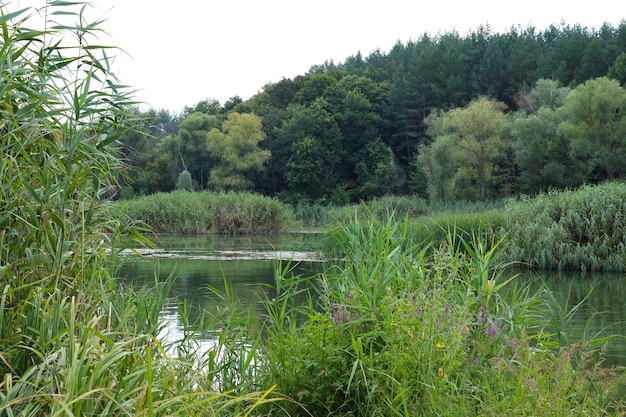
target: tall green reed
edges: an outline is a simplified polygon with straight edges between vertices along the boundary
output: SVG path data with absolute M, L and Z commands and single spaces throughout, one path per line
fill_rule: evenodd
M 10 416 L 75 415 L 249 415 L 271 392 L 219 390 L 208 384 L 207 371 L 194 366 L 194 356 L 170 356 L 160 337 L 161 317 L 168 290 L 135 292 L 115 281 L 117 251 L 128 243 L 121 233 L 148 244 L 108 200 L 116 191 L 116 180 L 126 167 L 115 155 L 115 139 L 134 124 L 132 92 L 115 79 L 110 70 L 110 52 L 116 48 L 91 44 L 101 29 L 100 22 L 86 19 L 87 3 L 48 1 L 39 9 L 8 10 L 11 4 L 0 4 L 0 93 L 3 97 L 0 113 L 0 232 L 0 414 Z M 43 28 L 29 28 L 31 15 L 43 16 Z M 179 347 L 191 342 L 188 337 L 176 343 Z
M 533 415 L 566 415 L 574 411 L 593 414 L 603 413 L 609 407 L 624 407 L 613 394 L 621 373 L 595 367 L 587 345 L 562 346 L 557 339 L 548 344 L 543 292 L 532 292 L 527 284 L 519 285 L 506 272 L 501 257 L 505 249 L 501 241 L 483 241 L 484 236 L 476 235 L 474 239 L 450 236 L 441 244 L 428 249 L 428 243 L 413 240 L 408 220 L 362 221 L 357 218 L 351 224 L 340 224 L 331 234 L 342 260 L 319 278 L 319 292 L 310 292 L 309 308 L 298 312 L 301 318 L 297 326 L 289 317 L 289 290 L 298 284 L 294 281 L 271 306 L 263 348 L 266 363 L 261 372 L 262 386 L 276 383 L 276 389 L 295 401 L 281 405 L 292 415 L 347 415 L 360 416 L 383 415 L 520 415 L 529 409 Z
M 618 181 L 591 186 L 584 186 L 577 190 L 551 192 L 517 202 L 512 202 L 506 207 L 507 238 L 510 242 L 509 257 L 542 269 L 589 271 L 615 271 L 620 272 L 626 270 L 626 231 L 624 221 L 624 213 L 626 209 L 626 185 Z
M 228 193 L 193 192 L 176 191 L 169 193 L 161 193 L 122 202 L 121 204 L 125 212 L 129 217 L 146 223 L 157 233 L 195 234 L 218 233 L 234 234 L 271 233 L 287 229 L 293 220 L 293 213 L 290 207 L 274 199 L 244 192 Z

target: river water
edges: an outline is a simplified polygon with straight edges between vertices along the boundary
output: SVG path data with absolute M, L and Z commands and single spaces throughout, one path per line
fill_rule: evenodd
M 275 270 L 277 263 L 294 268 L 293 273 L 311 277 L 325 268 L 321 255 L 322 235 L 314 233 L 295 233 L 268 237 L 250 236 L 202 236 L 196 237 L 160 236 L 156 242 L 158 249 L 143 251 L 143 256 L 128 256 L 120 271 L 120 278 L 138 285 L 149 284 L 167 279 L 172 273 L 176 277 L 172 289 L 172 296 L 188 301 L 191 322 L 204 310 L 211 311 L 218 303 L 217 297 L 207 287 L 224 290 L 225 282 L 244 305 L 263 311 L 260 300 L 263 296 L 272 297 Z M 626 276 L 622 274 L 561 274 L 555 273 L 541 274 L 525 272 L 516 279 L 523 281 L 529 280 L 537 285 L 544 281 L 562 306 L 575 306 L 591 293 L 570 321 L 567 329 L 572 340 L 580 339 L 584 331 L 589 317 L 593 316 L 588 333 L 592 335 L 598 333 L 620 335 L 610 341 L 606 363 L 626 365 Z M 179 319 L 176 305 L 172 304 L 171 308 L 164 312 L 163 317 L 172 333 L 179 331 Z

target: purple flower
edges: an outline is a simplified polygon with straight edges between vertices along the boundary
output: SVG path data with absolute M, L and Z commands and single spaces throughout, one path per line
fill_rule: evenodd
M 484 307 L 480 306 L 477 316 L 477 323 L 478 325 L 482 325 L 484 321 L 484 315 L 483 308 Z
M 489 337 L 495 337 L 497 333 L 497 331 L 495 327 L 491 324 L 490 324 L 488 328 L 485 330 L 485 334 Z
M 422 310 L 418 308 L 416 311 L 415 315 L 419 318 L 421 318 L 423 313 L 422 314 Z

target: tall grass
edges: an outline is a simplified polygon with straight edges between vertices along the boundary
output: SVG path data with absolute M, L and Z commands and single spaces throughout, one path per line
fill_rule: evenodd
M 501 262 L 505 249 L 502 242 L 487 242 L 450 236 L 445 241 L 429 250 L 430 243 L 412 239 L 409 221 L 379 220 L 372 217 L 369 221 L 354 220 L 331 231 L 344 261 L 319 276 L 318 292 L 312 292 L 308 303 L 297 307 L 288 300 L 307 287 L 293 278 L 279 284 L 279 296 L 267 303 L 269 311 L 263 348 L 264 365 L 260 370 L 261 386 L 277 385 L 275 389 L 295 401 L 281 405 L 291 415 L 399 416 L 470 415 L 621 415 L 624 405 L 615 394 L 621 375 L 619 371 L 597 367 L 590 347 L 584 343 L 563 345 L 556 336 L 559 320 L 546 324 L 547 307 L 543 291 L 531 292 L 530 286 L 517 286 L 514 278 L 505 278 Z
M 509 257 L 525 262 L 530 266 L 546 269 L 589 271 L 612 271 L 621 272 L 626 270 L 626 226 L 624 220 L 626 209 L 626 184 L 619 182 L 614 182 L 591 186 L 585 186 L 577 190 L 545 193 L 534 198 L 510 203 L 505 210 L 507 237 L 511 244 Z
M 170 193 L 160 193 L 131 200 L 120 202 L 127 216 L 146 223 L 157 233 L 194 234 L 217 233 L 271 233 L 283 230 L 290 226 L 293 219 L 293 212 L 290 207 L 274 199 L 244 192 L 220 193 L 175 191 Z
M 211 384 L 210 372 L 196 366 L 194 356 L 170 356 L 159 335 L 167 286 L 138 292 L 118 285 L 115 278 L 116 254 L 123 245 L 122 231 L 132 232 L 127 236 L 142 239 L 107 199 L 115 188 L 115 179 L 125 170 L 112 148 L 118 135 L 132 124 L 132 96 L 110 72 L 110 54 L 115 48 L 90 44 L 101 29 L 100 21 L 90 22 L 84 16 L 89 4 L 50 0 L 40 9 L 8 10 L 10 4 L 0 4 L 0 96 L 0 147 L 3 157 L 0 161 L 0 377 L 0 416 L 80 415 L 143 416 L 170 415 L 249 415 L 261 401 L 267 401 L 270 392 L 222 390 Z M 43 17 L 45 28 L 28 28 L 32 13 Z M 176 344 L 180 348 L 192 342 L 189 336 Z

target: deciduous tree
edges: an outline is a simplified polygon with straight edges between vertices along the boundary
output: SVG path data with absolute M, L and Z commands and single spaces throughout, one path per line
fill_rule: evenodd
M 251 175 L 255 172 L 263 171 L 263 165 L 270 156 L 270 151 L 259 149 L 259 144 L 263 139 L 261 119 L 253 114 L 241 114 L 233 111 L 222 125 L 221 131 L 215 128 L 208 133 L 208 148 L 211 155 L 217 160 L 217 165 L 210 171 L 210 187 L 222 190 L 246 190 L 252 187 Z
M 453 142 L 462 163 L 465 167 L 475 171 L 477 184 L 478 198 L 484 200 L 488 197 L 487 181 L 492 172 L 493 167 L 504 155 L 504 151 L 510 144 L 503 136 L 503 131 L 507 125 L 507 117 L 504 113 L 504 104 L 484 96 L 473 100 L 469 105 L 464 108 L 453 109 L 443 114 L 442 127 L 445 134 L 453 138 Z
M 596 175 L 602 178 L 613 178 L 626 176 L 626 90 L 620 86 L 618 81 L 604 77 L 588 81 L 571 92 L 567 97 L 564 104 L 560 109 L 566 122 L 561 125 L 560 131 L 570 139 L 572 156 L 588 161 L 589 166 L 596 171 Z

